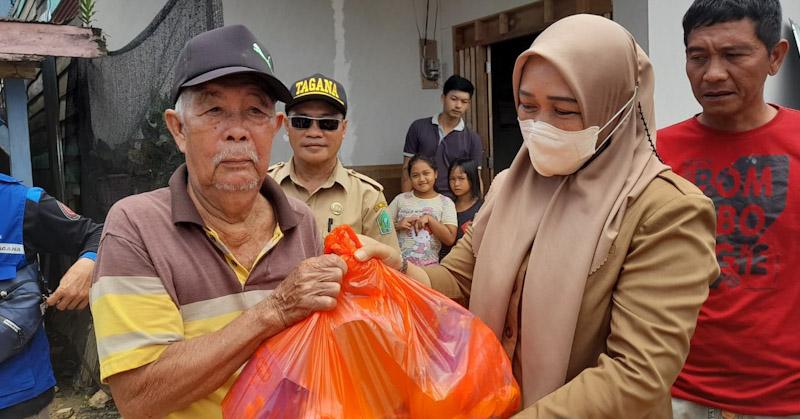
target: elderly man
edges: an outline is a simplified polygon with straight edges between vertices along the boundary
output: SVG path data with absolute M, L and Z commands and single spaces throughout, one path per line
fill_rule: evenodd
M 174 109 L 164 112 L 168 127 L 187 162 L 176 170 L 167 187 L 121 200 L 109 212 L 101 244 L 91 298 L 103 381 L 109 382 L 117 405 L 124 417 L 220 418 L 222 400 L 241 368 L 261 342 L 316 311 L 333 309 L 346 266 L 338 256 L 321 256 L 321 239 L 312 214 L 302 202 L 285 196 L 279 186 L 266 175 L 273 136 L 283 123 L 283 115 L 275 112 L 274 100 L 291 100 L 288 90 L 273 74 L 273 60 L 267 51 L 244 26 L 227 26 L 195 36 L 185 46 L 178 59 L 173 87 Z
M 269 173 L 281 186 L 286 194 L 304 201 L 313 211 L 319 228 L 323 235 L 328 233 L 335 225 L 350 224 L 358 234 L 364 234 L 399 250 L 396 233 L 386 209 L 387 205 L 382 185 L 376 181 L 351 169 L 345 169 L 337 156 L 347 129 L 347 99 L 344 85 L 319 73 L 299 80 L 290 87 L 292 100 L 286 104 L 287 121 L 285 126 L 294 155 L 288 164 L 281 162 L 271 167 Z
M 787 40 L 781 38 L 782 12 L 779 0 L 695 0 L 684 16 L 683 23 L 686 58 L 685 69 L 694 95 L 702 108 L 702 113 L 658 132 L 658 152 L 681 175 L 697 184 L 714 202 L 717 212 L 716 251 L 721 273 L 711 285 L 708 297 L 701 309 L 687 360 L 672 388 L 674 418 L 746 417 L 751 418 L 784 417 L 800 418 L 800 288 L 793 261 L 800 251 L 800 191 L 798 187 L 800 168 L 800 146 L 797 133 L 800 128 L 800 112 L 766 102 L 764 96 L 765 81 L 778 73 L 789 48 Z

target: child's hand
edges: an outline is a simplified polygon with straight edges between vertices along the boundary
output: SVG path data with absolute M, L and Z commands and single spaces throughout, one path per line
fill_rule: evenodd
M 417 217 L 405 217 L 399 221 L 395 224 L 396 228 L 396 230 L 409 230 L 413 229 L 415 224 L 418 219 Z
M 473 222 L 473 220 L 469 220 L 462 225 L 461 230 L 462 228 L 462 233 L 466 233 L 468 229 L 472 226 Z
M 418 232 L 424 229 L 428 229 L 430 231 L 429 225 L 431 221 L 431 216 L 429 215 L 423 215 L 417 219 L 414 225 L 415 231 Z

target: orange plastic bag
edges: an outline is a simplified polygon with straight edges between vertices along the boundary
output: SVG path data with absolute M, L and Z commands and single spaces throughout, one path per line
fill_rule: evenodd
M 491 330 L 467 310 L 435 291 L 421 285 L 378 260 L 358 262 L 352 255 L 361 245 L 350 226 L 339 226 L 325 239 L 325 252 L 341 255 L 348 266 L 336 309 L 329 312 L 318 312 L 263 343 L 246 366 L 222 403 L 225 418 L 471 418 L 507 417 L 519 410 L 520 392 L 506 354 Z

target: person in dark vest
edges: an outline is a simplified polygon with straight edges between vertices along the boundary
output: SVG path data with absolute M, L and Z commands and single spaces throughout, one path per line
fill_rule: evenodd
M 16 333 L 20 336 L 27 333 L 29 340 L 17 350 L 10 348 L 8 340 L 0 340 L 0 402 L 0 419 L 13 418 L 49 418 L 48 406 L 53 399 L 55 382 L 47 339 L 42 322 L 37 318 L 31 330 L 20 330 L 19 321 L 7 309 L 15 302 L 11 284 L 25 282 L 37 292 L 42 293 L 37 256 L 39 252 L 63 254 L 79 258 L 61 279 L 57 288 L 46 300 L 47 306 L 54 306 L 60 310 L 81 310 L 87 306 L 95 258 L 103 226 L 78 214 L 39 188 L 25 186 L 21 181 L 6 175 L 0 174 L 0 245 L 0 334 Z

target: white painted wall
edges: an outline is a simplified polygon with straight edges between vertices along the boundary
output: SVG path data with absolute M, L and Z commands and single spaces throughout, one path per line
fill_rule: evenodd
M 416 21 L 424 29 L 425 0 L 222 0 L 225 24 L 241 23 L 248 26 L 267 47 L 274 57 L 278 76 L 287 83 L 315 72 L 323 72 L 345 84 L 350 101 L 350 127 L 340 154 L 345 164 L 364 165 L 400 163 L 406 130 L 412 120 L 440 111 L 439 90 L 423 90 L 420 86 Z M 614 0 L 614 18 L 633 33 L 649 53 L 656 72 L 656 114 L 658 127 L 664 127 L 680 121 L 700 111 L 685 75 L 681 20 L 692 0 Z M 125 45 L 143 30 L 166 2 L 162 0 L 105 0 L 97 5 L 97 23 L 109 36 L 109 46 L 112 51 Z M 442 81 L 452 74 L 452 26 L 533 2 L 522 0 L 440 0 L 439 18 L 435 33 L 442 67 Z M 787 25 L 785 35 L 791 42 L 790 56 L 780 74 L 767 82 L 766 95 L 769 101 L 800 109 L 800 57 Z M 273 161 L 284 160 L 290 156 L 290 148 L 281 133 L 274 144 Z M 800 0 L 783 0 L 784 16 L 800 20 Z M 434 25 L 432 9 L 428 26 L 431 34 Z
M 783 33 L 783 37 L 789 41 L 790 45 L 788 55 L 786 60 L 778 75 L 771 80 L 767 85 L 765 89 L 765 95 L 769 100 L 782 105 L 796 109 L 800 109 L 800 53 L 794 36 L 788 24 L 788 18 L 793 19 L 796 23 L 800 22 L 800 1 L 796 0 L 782 0 L 783 14 L 785 23 Z
M 263 0 L 223 0 L 224 20 L 226 24 L 245 23 L 267 46 L 275 59 L 278 76 L 287 83 L 315 72 L 322 72 L 343 83 L 348 93 L 350 125 L 340 154 L 344 164 L 365 165 L 401 163 L 405 135 L 410 123 L 415 119 L 441 111 L 440 90 L 423 90 L 420 83 L 418 53 L 418 34 L 415 19 L 424 33 L 426 0 L 397 1 L 389 0 L 316 0 L 274 1 L 265 6 Z M 471 0 L 441 0 L 435 34 L 442 70 L 442 82 L 452 74 L 452 26 L 531 2 L 516 0 L 477 1 Z M 273 151 L 273 161 L 284 160 L 290 156 L 290 149 L 285 140 L 277 139 Z M 428 27 L 429 37 L 434 37 L 435 0 L 431 4 Z
M 647 35 L 648 52 L 656 71 L 656 87 L 655 94 L 657 126 L 661 128 L 681 121 L 701 111 L 700 107 L 694 98 L 684 69 L 685 59 L 683 40 L 682 18 L 693 0 L 647 0 L 646 8 L 642 4 L 645 0 L 614 0 L 614 19 L 627 28 L 639 39 L 644 30 Z M 784 18 L 787 22 L 784 29 L 784 37 L 790 40 L 790 50 L 786 62 L 778 75 L 768 79 L 765 89 L 765 97 L 769 102 L 800 109 L 800 56 L 797 52 L 797 47 L 789 31 L 788 18 L 792 17 L 796 21 L 800 20 L 800 0 L 781 0 Z M 645 21 L 646 29 L 642 29 Z
M 414 119 L 434 114 L 441 109 L 440 90 L 423 90 L 420 84 L 416 19 L 424 31 L 426 0 L 223 0 L 223 16 L 226 24 L 246 24 L 266 46 L 274 58 L 278 77 L 288 84 L 301 77 L 317 72 L 326 74 L 345 84 L 349 100 L 349 130 L 342 147 L 341 158 L 345 164 L 366 165 L 401 163 L 402 149 L 407 128 Z M 438 22 L 434 34 L 434 6 L 438 0 L 431 0 L 429 35 L 438 41 L 438 52 L 442 66 L 441 83 L 452 74 L 452 26 L 533 2 L 529 0 L 440 0 Z M 120 49 L 145 29 L 164 4 L 166 0 L 141 0 L 134 2 L 119 0 L 98 1 L 97 24 L 108 34 L 109 50 Z M 272 161 L 286 160 L 291 152 L 282 132 L 276 139 Z
M 347 92 L 349 105 L 348 113 L 349 127 L 340 155 L 345 164 L 365 165 L 398 163 L 402 161 L 402 149 L 406 130 L 413 119 L 432 114 L 440 107 L 438 90 L 421 90 L 417 53 L 417 35 L 411 3 L 385 0 L 312 0 L 274 1 L 266 8 L 261 0 L 223 0 L 224 21 L 227 25 L 239 23 L 247 25 L 270 51 L 275 61 L 277 74 L 287 85 L 297 79 L 318 72 L 334 77 L 344 85 Z M 288 143 L 279 137 L 275 142 L 272 161 L 287 160 L 291 153 Z
M 116 0 L 104 0 L 96 2 L 95 8 L 96 12 L 94 26 L 101 28 L 106 35 L 107 47 L 109 51 L 119 50 L 125 46 L 147 27 L 165 4 L 167 0 L 138 0 L 134 1 Z

